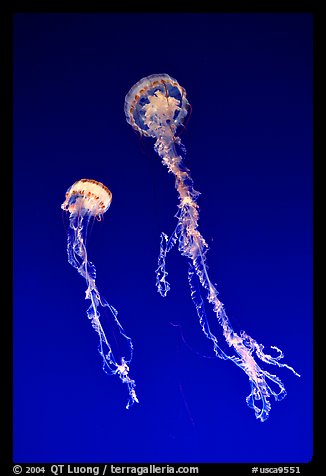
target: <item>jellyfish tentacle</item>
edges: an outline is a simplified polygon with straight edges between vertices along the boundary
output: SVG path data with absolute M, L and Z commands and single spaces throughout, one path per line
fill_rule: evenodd
M 206 261 L 206 254 L 208 250 L 208 245 L 198 230 L 199 213 L 196 201 L 198 194 L 193 188 L 193 182 L 188 172 L 183 167 L 182 171 L 178 165 L 181 161 L 181 156 L 177 156 L 172 143 L 169 147 L 163 145 L 157 146 L 157 150 L 164 151 L 169 150 L 169 156 L 163 156 L 162 161 L 175 176 L 175 184 L 179 197 L 179 206 L 181 210 L 180 219 L 182 230 L 179 240 L 179 251 L 190 260 L 201 285 L 207 292 L 207 301 L 212 304 L 218 320 L 223 330 L 223 335 L 228 345 L 233 348 L 238 357 L 232 358 L 223 352 L 217 344 L 217 337 L 209 331 L 208 335 L 214 346 L 214 351 L 218 357 L 230 359 L 240 367 L 247 374 L 252 385 L 252 391 L 247 400 L 248 405 L 255 411 L 256 418 L 262 421 L 267 419 L 271 406 L 268 398 L 273 395 L 277 401 L 287 395 L 282 381 L 259 367 L 252 356 L 253 352 L 262 360 L 269 364 L 288 368 L 299 376 L 291 366 L 278 362 L 284 356 L 280 351 L 275 358 L 263 353 L 263 347 L 244 332 L 239 335 L 235 333 L 222 303 L 218 298 L 218 292 L 209 277 Z M 202 303 L 197 299 L 193 299 L 200 321 L 203 322 Z M 274 381 L 279 387 L 279 393 L 275 393 L 266 382 L 266 378 Z M 253 402 L 261 400 L 261 407 L 257 407 Z M 203 332 L 207 331 L 207 327 L 202 326 Z
M 168 273 L 166 270 L 166 256 L 176 244 L 180 237 L 181 229 L 180 223 L 179 223 L 170 237 L 168 237 L 165 233 L 161 233 L 160 242 L 160 248 L 158 262 L 158 266 L 155 272 L 156 276 L 156 286 L 158 291 L 162 297 L 166 296 L 171 287 L 169 282 L 166 279 Z
M 194 266 L 189 262 L 188 273 L 188 279 L 191 293 L 191 297 L 196 309 L 199 320 L 200 325 L 204 334 L 207 338 L 213 342 L 213 347 L 215 355 L 220 358 L 226 360 L 231 358 L 219 347 L 217 338 L 211 331 L 206 313 L 204 301 L 200 292 L 198 285 L 198 276 L 194 269 Z

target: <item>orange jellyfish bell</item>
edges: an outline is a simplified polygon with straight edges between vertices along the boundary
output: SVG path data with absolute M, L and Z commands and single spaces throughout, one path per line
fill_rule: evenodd
M 85 213 L 89 213 L 94 216 L 99 217 L 107 211 L 112 201 L 112 192 L 104 185 L 102 183 L 92 179 L 82 179 L 76 182 L 66 191 L 66 198 L 61 207 L 63 210 L 68 211 L 72 214 L 76 213 L 80 214 Z

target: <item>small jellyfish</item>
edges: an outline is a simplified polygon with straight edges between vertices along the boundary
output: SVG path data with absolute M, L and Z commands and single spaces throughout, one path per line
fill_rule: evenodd
M 129 365 L 132 359 L 133 351 L 133 346 L 131 338 L 127 336 L 118 319 L 118 311 L 102 297 L 96 285 L 96 269 L 93 263 L 89 260 L 86 246 L 87 232 L 91 219 L 95 218 L 100 221 L 112 202 L 112 194 L 108 188 L 98 181 L 89 179 L 82 179 L 77 181 L 67 190 L 65 200 L 61 206 L 64 211 L 69 212 L 69 224 L 67 242 L 68 261 L 86 281 L 87 286 L 85 299 L 89 299 L 91 303 L 87 311 L 87 315 L 99 337 L 99 344 L 98 349 L 103 361 L 103 369 L 106 373 L 118 375 L 122 382 L 128 384 L 129 398 L 126 408 L 128 409 L 134 402 L 138 402 L 135 390 L 136 382 L 129 377 Z M 115 328 L 126 342 L 130 355 L 128 359 L 121 357 L 120 362 L 116 359 L 100 318 L 100 314 L 98 310 L 99 306 L 106 307 L 110 310 L 112 318 L 109 325 Z
M 270 346 L 277 354 L 273 356 L 263 352 L 264 347 L 243 331 L 236 333 L 233 328 L 222 303 L 218 298 L 218 291 L 209 276 L 206 261 L 208 245 L 198 229 L 199 209 L 197 202 L 199 194 L 194 188 L 189 169 L 185 167 L 183 158 L 177 150 L 185 151 L 177 132 L 190 108 L 185 89 L 173 78 L 166 74 L 154 74 L 142 79 L 134 85 L 126 96 L 124 108 L 127 122 L 142 135 L 156 139 L 154 148 L 167 168 L 175 177 L 175 185 L 178 195 L 177 225 L 170 237 L 162 232 L 156 279 L 157 291 L 165 298 L 171 286 L 167 281 L 166 260 L 167 255 L 176 243 L 181 254 L 187 258 L 189 263 L 188 278 L 192 300 L 195 306 L 202 330 L 206 337 L 211 340 L 216 356 L 222 359 L 232 361 L 246 373 L 250 380 L 251 391 L 246 400 L 249 407 L 254 410 L 257 419 L 264 421 L 268 418 L 271 407 L 270 399 L 271 395 L 277 400 L 282 400 L 287 394 L 281 379 L 258 366 L 257 358 L 265 363 L 290 369 L 295 375 L 299 376 L 294 369 L 281 361 L 283 354 L 276 346 Z M 217 338 L 211 330 L 206 313 L 204 300 L 201 293 L 203 288 L 207 300 L 211 305 L 231 353 L 226 353 L 220 346 Z

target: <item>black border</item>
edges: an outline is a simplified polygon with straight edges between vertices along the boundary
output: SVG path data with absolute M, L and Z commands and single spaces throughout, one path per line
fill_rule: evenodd
M 313 14 L 314 76 L 314 128 L 313 132 L 314 144 L 314 251 L 314 370 L 314 428 L 313 457 L 310 463 L 251 464 L 243 463 L 217 464 L 177 463 L 169 466 L 199 466 L 199 476 L 213 471 L 217 474 L 252 474 L 251 467 L 268 468 L 291 466 L 300 468 L 300 474 L 320 474 L 321 462 L 321 441 L 322 429 L 321 412 L 323 407 L 320 400 L 321 392 L 321 338 L 322 338 L 320 309 L 321 299 L 321 286 L 318 278 L 323 272 L 320 253 L 324 241 L 321 237 L 322 227 L 322 198 L 321 194 L 323 183 L 321 148 L 322 138 L 322 57 L 322 33 L 325 28 L 325 18 L 322 12 L 322 2 L 287 0 L 249 1 L 229 0 L 208 2 L 188 0 L 186 10 L 184 5 L 179 6 L 174 2 L 153 2 L 146 4 L 142 0 L 119 8 L 108 0 L 89 0 L 84 2 L 76 0 L 43 0 L 18 1 L 2 0 L 0 7 L 0 95 L 1 165 L 1 176 L 5 194 L 1 227 L 2 247 L 6 260 L 11 258 L 9 270 L 12 270 L 13 250 L 12 214 L 13 202 L 12 185 L 13 171 L 12 167 L 13 143 L 13 18 L 16 13 L 103 13 L 110 12 L 133 13 L 152 12 L 211 13 L 309 13 Z M 3 355 L 1 359 L 2 367 L 1 378 L 3 391 L 1 408 L 3 415 L 1 427 L 4 433 L 0 450 L 0 463 L 4 470 L 1 474 L 13 474 L 13 461 L 12 457 L 13 431 L 12 419 L 13 411 L 13 339 L 12 320 L 13 300 L 7 299 L 12 293 L 12 272 L 3 271 L 0 290 L 4 293 L 1 303 L 11 303 L 3 307 L 2 320 L 2 340 L 1 351 Z M 45 467 L 45 474 L 51 474 L 51 464 L 20 464 L 24 468 L 34 466 Z M 149 467 L 149 464 L 134 464 L 121 462 L 122 466 L 136 467 L 143 466 Z M 74 466 L 97 466 L 85 463 Z

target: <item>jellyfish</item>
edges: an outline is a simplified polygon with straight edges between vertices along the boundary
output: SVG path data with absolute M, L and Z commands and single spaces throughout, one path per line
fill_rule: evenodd
M 86 245 L 88 228 L 91 220 L 95 218 L 100 221 L 110 206 L 112 199 L 112 194 L 108 188 L 98 181 L 89 179 L 81 179 L 68 188 L 65 199 L 61 206 L 64 211 L 69 212 L 69 224 L 67 240 L 67 247 L 68 261 L 86 281 L 87 288 L 85 298 L 91 302 L 87 312 L 88 317 L 99 338 L 98 350 L 103 360 L 103 370 L 108 374 L 117 376 L 128 386 L 129 398 L 126 406 L 127 410 L 134 402 L 139 402 L 135 391 L 136 382 L 129 377 L 129 367 L 133 353 L 133 342 L 127 335 L 118 319 L 118 312 L 100 293 L 96 284 L 96 269 L 94 264 L 89 260 Z M 112 316 L 113 325 L 126 343 L 130 356 L 117 359 L 114 354 L 100 317 L 99 307 L 108 308 Z
M 281 361 L 284 356 L 283 352 L 276 346 L 271 346 L 273 356 L 264 352 L 264 346 L 256 341 L 244 331 L 235 332 L 227 315 L 223 303 L 219 300 L 216 286 L 209 277 L 207 262 L 208 245 L 198 228 L 199 208 L 197 201 L 199 194 L 194 188 L 194 184 L 189 170 L 184 164 L 183 156 L 185 149 L 178 133 L 190 108 L 185 89 L 174 79 L 166 74 L 154 74 L 139 80 L 126 95 L 124 108 L 127 122 L 141 135 L 155 139 L 154 149 L 161 159 L 163 164 L 175 178 L 175 186 L 178 195 L 177 224 L 171 236 L 161 233 L 159 255 L 156 273 L 156 284 L 158 292 L 165 298 L 171 286 L 167 280 L 166 261 L 167 255 L 176 244 L 180 253 L 188 259 L 188 278 L 192 301 L 195 306 L 202 332 L 211 341 L 216 357 L 233 362 L 247 374 L 250 384 L 250 393 L 246 399 L 247 404 L 254 412 L 257 419 L 262 422 L 268 418 L 271 407 L 270 397 L 274 397 L 278 402 L 286 396 L 285 387 L 279 377 L 263 369 L 260 362 L 289 369 L 296 375 L 300 376 L 293 368 Z M 223 350 L 218 339 L 212 330 L 207 316 L 203 294 L 211 306 L 222 334 L 227 344 L 223 346 L 228 350 Z

